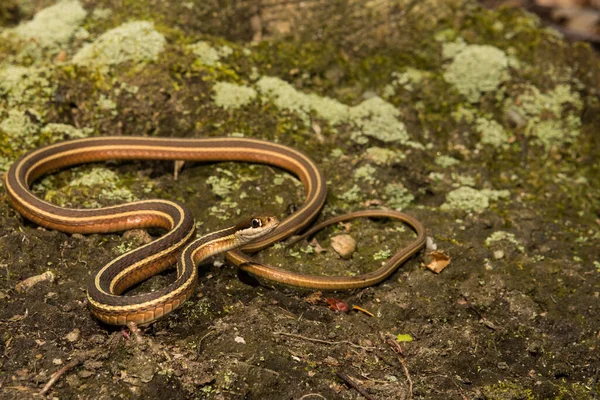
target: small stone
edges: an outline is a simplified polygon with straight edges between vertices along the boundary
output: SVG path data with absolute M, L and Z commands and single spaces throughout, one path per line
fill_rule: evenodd
M 52 360 L 52 363 L 55 365 L 59 365 L 63 364 L 63 363 L 62 359 L 58 358 L 56 358 Z
M 76 342 L 80 337 L 80 330 L 77 328 L 75 328 L 69 333 L 65 336 L 66 339 L 71 342 Z
M 334 250 L 344 259 L 350 259 L 356 248 L 356 240 L 349 235 L 343 234 L 331 238 L 331 245 Z
M 80 372 L 79 372 L 78 376 L 85 379 L 86 378 L 88 378 L 94 375 L 94 371 L 84 370 Z
M 133 242 L 134 244 L 139 245 L 151 243 L 153 239 L 147 231 L 143 229 L 133 229 L 125 232 L 123 235 L 123 239 L 129 240 Z
M 498 260 L 504 258 L 504 251 L 500 250 L 497 250 L 496 252 L 495 250 L 493 254 L 495 259 Z

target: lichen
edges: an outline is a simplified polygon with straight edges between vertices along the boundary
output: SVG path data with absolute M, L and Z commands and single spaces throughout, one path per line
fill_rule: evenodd
M 415 197 L 410 193 L 410 191 L 401 185 L 396 183 L 391 183 L 385 186 L 384 191 L 387 205 L 392 208 L 397 210 L 401 210 L 407 207 L 411 204 Z
M 578 93 L 572 91 L 569 85 L 561 84 L 544 94 L 535 86 L 531 85 L 525 86 L 518 95 L 511 99 L 507 99 L 504 106 L 506 112 L 515 112 L 526 121 L 525 133 L 532 138 L 534 143 L 540 144 L 547 151 L 554 147 L 559 147 L 571 143 L 579 136 L 581 125 L 581 113 L 583 109 L 583 103 Z
M 367 142 L 366 135 L 385 142 L 393 142 L 404 144 L 410 140 L 404 124 L 397 119 L 401 114 L 395 106 L 376 96 L 364 101 L 356 106 L 350 107 L 341 103 L 334 99 L 313 94 L 306 94 L 297 90 L 293 86 L 279 78 L 264 76 L 256 84 L 257 89 L 264 100 L 271 101 L 279 108 L 298 115 L 307 126 L 310 122 L 310 116 L 312 112 L 333 126 L 344 123 L 348 123 L 354 126 L 354 131 L 352 137 L 356 142 L 363 144 Z
M 188 49 L 197 57 L 197 61 L 201 64 L 205 66 L 213 67 L 221 65 L 220 59 L 231 55 L 233 51 L 230 47 L 226 46 L 218 48 L 213 47 L 209 42 L 204 41 L 200 41 L 195 43 L 188 46 Z
M 436 157 L 434 161 L 435 163 L 443 168 L 447 168 L 452 166 L 458 164 L 460 161 L 450 156 L 443 155 L 439 155 L 441 156 Z
M 500 124 L 494 120 L 483 118 L 477 118 L 476 123 L 476 131 L 481 134 L 481 139 L 480 143 L 484 145 L 490 145 L 496 148 L 498 148 L 508 144 L 509 136 L 508 134 Z
M 377 181 L 375 175 L 377 170 L 371 165 L 367 164 L 354 170 L 353 175 L 355 179 L 363 181 L 369 183 L 374 183 Z
M 49 123 L 42 128 L 40 132 L 41 136 L 47 137 L 52 139 L 53 142 L 59 139 L 76 139 L 88 137 L 93 131 L 92 129 L 88 128 L 79 129 L 74 127 L 70 125 L 57 123 Z
M 213 96 L 213 100 L 217 106 L 227 109 L 236 109 L 246 105 L 256 98 L 257 94 L 256 90 L 250 87 L 226 82 L 217 82 L 213 87 L 214 94 Z
M 0 134 L 4 134 L 10 148 L 13 152 L 19 152 L 24 149 L 32 148 L 36 144 L 39 131 L 39 124 L 35 122 L 36 116 L 31 114 L 31 112 L 26 112 L 15 109 L 8 110 L 8 116 L 0 122 Z
M 47 68 L 27 67 L 9 65 L 0 70 L 0 95 L 5 96 L 7 106 L 11 108 L 23 105 L 33 106 L 37 109 L 44 110 L 43 103 L 47 99 L 54 93 L 56 84 L 49 79 L 51 75 L 51 70 Z
M 31 21 L 24 22 L 12 30 L 6 30 L 8 34 L 13 33 L 19 38 L 43 47 L 52 47 L 67 42 L 75 33 L 87 15 L 86 11 L 78 0 L 63 0 L 38 12 Z
M 509 232 L 503 231 L 496 231 L 489 236 L 485 241 L 485 245 L 490 248 L 492 244 L 499 241 L 507 241 L 515 246 L 519 252 L 524 253 L 525 250 L 523 245 L 516 239 L 514 234 Z
M 104 33 L 93 42 L 85 46 L 75 54 L 72 61 L 76 64 L 82 65 L 93 66 L 109 65 L 118 64 L 129 61 L 135 62 L 148 61 L 156 61 L 163 50 L 166 43 L 164 36 L 155 30 L 152 23 L 145 21 L 133 21 L 121 25 Z
M 487 45 L 469 45 L 460 49 L 456 48 L 456 44 L 446 43 L 443 50 L 447 54 L 453 54 L 452 61 L 448 66 L 443 76 L 446 81 L 451 84 L 471 103 L 477 103 L 482 93 L 495 91 L 508 77 L 508 58 L 503 51 L 495 47 Z M 452 52 L 448 49 L 452 46 Z
M 389 165 L 395 162 L 397 162 L 406 158 L 405 154 L 389 149 L 378 147 L 371 147 L 366 149 L 365 154 L 366 158 L 378 165 Z
M 379 97 L 375 96 L 354 107 L 350 108 L 349 113 L 349 118 L 355 125 L 358 129 L 357 133 L 359 138 L 364 135 L 369 136 L 388 143 L 393 142 L 402 144 L 409 141 L 408 133 L 404 124 L 397 119 L 400 115 L 400 111 L 393 105 L 387 102 Z
M 502 190 L 500 191 L 487 189 L 479 190 L 470 187 L 464 186 L 447 193 L 446 202 L 439 207 L 444 211 L 459 210 L 470 212 L 481 213 L 490 206 L 490 201 L 496 201 L 500 199 L 508 198 L 511 194 L 506 190 Z

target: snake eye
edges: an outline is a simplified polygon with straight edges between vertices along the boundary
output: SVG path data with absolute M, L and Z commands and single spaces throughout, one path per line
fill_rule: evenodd
M 255 218 L 251 220 L 251 224 L 253 228 L 257 228 L 261 226 L 262 224 L 260 220 L 261 219 Z

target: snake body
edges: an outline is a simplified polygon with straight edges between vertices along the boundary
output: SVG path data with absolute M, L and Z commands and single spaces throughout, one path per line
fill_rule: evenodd
M 247 253 L 255 253 L 308 227 L 319 213 L 326 199 L 326 186 L 323 173 L 307 155 L 290 147 L 271 142 L 247 138 L 213 138 L 183 139 L 136 137 L 98 137 L 68 141 L 40 148 L 24 155 L 13 164 L 6 175 L 6 187 L 9 200 L 13 207 L 26 218 L 44 227 L 70 233 L 107 233 L 139 228 L 157 227 L 166 229 L 167 233 L 154 241 L 131 251 L 111 261 L 97 273 L 88 288 L 88 298 L 92 314 L 105 323 L 119 325 L 131 322 L 146 324 L 163 316 L 180 306 L 193 293 L 197 279 L 196 264 L 202 259 L 219 252 L 228 251 L 227 258 L 240 268 L 254 275 L 289 285 L 322 289 L 346 289 L 363 287 L 375 284 L 386 278 L 425 244 L 424 227 L 415 219 L 405 214 L 387 210 L 368 210 L 337 217 L 313 228 L 309 234 L 331 223 L 366 216 L 395 218 L 408 224 L 417 232 L 417 238 L 409 246 L 399 251 L 381 268 L 370 273 L 351 277 L 326 277 L 297 274 L 275 267 L 255 262 Z M 235 236 L 243 228 L 238 225 L 215 232 L 189 244 L 194 234 L 194 219 L 190 210 L 184 205 L 177 202 L 162 200 L 145 200 L 109 207 L 93 209 L 76 209 L 60 207 L 41 200 L 31 192 L 30 187 L 35 180 L 52 171 L 84 163 L 123 159 L 162 160 L 184 160 L 208 162 L 235 161 L 266 164 L 281 168 L 297 176 L 303 184 L 306 194 L 303 204 L 291 215 L 276 224 L 273 216 L 268 224 L 264 216 L 257 217 L 264 223 L 260 232 L 249 241 Z M 131 296 L 122 295 L 128 288 L 164 270 L 177 262 L 178 275 L 174 282 L 155 292 Z

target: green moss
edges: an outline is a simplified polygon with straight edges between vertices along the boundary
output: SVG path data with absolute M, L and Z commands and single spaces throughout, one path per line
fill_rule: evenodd
M 443 52 L 449 55 L 452 54 L 452 61 L 444 73 L 444 79 L 455 87 L 470 103 L 477 103 L 482 93 L 486 93 L 494 91 L 508 78 L 508 59 L 505 53 L 501 50 L 495 47 L 487 45 L 470 45 L 463 47 L 454 43 L 444 44 Z
M 509 135 L 499 123 L 494 120 L 490 120 L 485 118 L 477 118 L 476 123 L 476 129 L 481 135 L 481 139 L 480 143 L 486 145 L 490 145 L 497 148 L 504 146 L 508 144 Z
M 207 178 L 206 183 L 211 186 L 211 191 L 216 195 L 222 198 L 226 197 L 231 193 L 240 189 L 240 184 L 235 182 L 231 179 L 226 177 L 219 177 L 214 175 Z
M 532 391 L 530 389 L 526 389 L 517 383 L 508 381 L 502 381 L 494 385 L 484 386 L 481 390 L 487 398 L 498 400 L 534 400 L 535 398 Z
M 487 247 L 491 247 L 493 243 L 501 241 L 506 241 L 512 244 L 522 253 L 525 251 L 524 246 L 516 239 L 514 234 L 508 232 L 502 231 L 496 231 L 485 240 L 485 244 Z
M 340 199 L 341 199 L 347 203 L 356 203 L 363 199 L 362 198 L 361 194 L 362 192 L 360 188 L 356 185 L 355 184 L 352 188 L 340 195 Z
M 227 109 L 236 109 L 246 105 L 256 98 L 257 94 L 256 90 L 248 86 L 238 85 L 226 82 L 217 82 L 213 87 L 214 93 L 213 100 L 217 106 Z
M 166 42 L 164 36 L 155 30 L 152 23 L 144 21 L 135 21 L 120 25 L 119 27 L 109 30 L 96 39 L 93 43 L 87 45 L 77 52 L 73 58 L 73 62 L 80 65 L 97 66 L 119 64 L 128 61 L 138 62 L 143 61 L 156 61 L 159 55 L 164 49 Z
M 470 212 L 480 213 L 489 207 L 491 201 L 496 201 L 504 198 L 508 198 L 510 194 L 507 190 L 503 190 L 499 191 L 486 189 L 480 190 L 465 186 L 449 192 L 446 198 L 446 202 L 439 207 L 444 211 L 455 210 L 460 210 Z
M 38 12 L 31 21 L 24 22 L 12 30 L 6 33 L 12 33 L 22 40 L 34 43 L 38 46 L 47 47 L 51 47 L 59 45 L 68 41 L 75 33 L 85 18 L 87 14 L 81 4 L 78 0 L 63 0 L 53 5 Z

